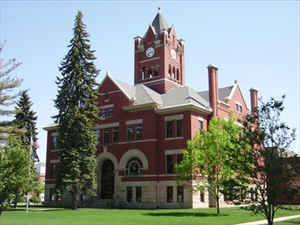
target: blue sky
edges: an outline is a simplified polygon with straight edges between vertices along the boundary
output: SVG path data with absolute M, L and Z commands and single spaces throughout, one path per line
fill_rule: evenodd
M 68 51 L 67 46 L 71 38 L 74 19 L 78 9 L 84 13 L 84 22 L 90 35 L 91 44 L 97 58 L 96 65 L 101 71 L 98 82 L 104 77 L 107 70 L 116 78 L 133 84 L 133 70 L 134 66 L 133 47 L 133 38 L 138 35 L 142 36 L 156 15 L 158 6 L 162 8 L 162 13 L 170 26 L 174 24 L 178 37 L 186 40 L 185 51 L 185 64 L 186 84 L 198 90 L 207 90 L 207 64 L 216 64 L 219 68 L 219 87 L 233 84 L 237 79 L 245 98 L 249 104 L 249 89 L 253 87 L 259 90 L 259 94 L 266 100 L 272 97 L 279 97 L 283 94 L 287 94 L 286 107 L 282 119 L 291 126 L 297 128 L 297 139 L 291 148 L 300 154 L 299 139 L 299 49 L 299 11 L 300 5 L 298 1 L 186 1 L 182 2 L 172 1 L 146 1 L 141 3 L 137 1 L 48 1 L 0 1 L 0 42 L 8 40 L 1 58 L 5 59 L 14 58 L 23 63 L 13 74 L 24 79 L 21 89 L 29 89 L 29 93 L 34 104 L 33 109 L 38 112 L 39 141 L 41 146 L 39 153 L 41 160 L 45 162 L 46 142 L 46 132 L 41 129 L 53 122 L 51 118 L 56 112 L 53 102 L 56 96 L 57 90 L 55 83 L 59 65 L 62 59 Z

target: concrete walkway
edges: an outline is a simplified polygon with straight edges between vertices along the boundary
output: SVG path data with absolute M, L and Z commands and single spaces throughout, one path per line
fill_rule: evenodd
M 300 215 L 296 215 L 292 216 L 282 217 L 276 218 L 275 217 L 274 222 L 278 222 L 290 220 L 298 218 L 300 218 Z M 261 225 L 268 224 L 267 220 L 259 220 L 261 221 L 257 221 L 246 223 L 236 224 L 239 225 Z

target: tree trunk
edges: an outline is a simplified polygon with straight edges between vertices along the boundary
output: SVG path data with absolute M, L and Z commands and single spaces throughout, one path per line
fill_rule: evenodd
M 2 214 L 3 209 L 1 205 L 0 207 L 0 217 Z
M 219 197 L 217 194 L 216 201 L 216 205 L 217 215 L 221 214 L 220 213 L 219 199 Z
M 269 216 L 268 218 L 268 225 L 273 225 L 273 218 L 272 220 Z
M 77 191 L 73 192 L 72 193 L 72 209 L 74 210 L 78 209 L 79 201 L 79 192 Z

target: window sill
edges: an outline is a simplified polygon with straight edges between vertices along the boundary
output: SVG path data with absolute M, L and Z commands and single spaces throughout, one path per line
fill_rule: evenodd
M 177 176 L 179 174 L 175 173 L 166 173 L 165 176 Z
M 172 137 L 168 138 L 165 138 L 165 140 L 175 140 L 184 139 L 184 137 Z

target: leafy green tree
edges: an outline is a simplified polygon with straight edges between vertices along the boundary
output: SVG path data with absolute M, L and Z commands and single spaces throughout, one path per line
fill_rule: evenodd
M 295 137 L 295 130 L 290 128 L 286 123 L 282 122 L 280 117 L 284 109 L 284 96 L 279 100 L 272 98 L 267 102 L 261 102 L 259 108 L 255 112 L 248 116 L 243 123 L 243 140 L 251 146 L 251 151 L 246 151 L 245 158 L 248 163 L 241 167 L 246 177 L 249 181 L 249 186 L 245 188 L 241 188 L 235 183 L 232 190 L 235 196 L 235 203 L 249 203 L 252 207 L 248 207 L 256 212 L 262 212 L 268 221 L 268 225 L 272 225 L 275 214 L 278 209 L 282 207 L 283 202 L 283 198 L 287 199 L 291 199 L 297 190 L 293 185 L 294 179 L 300 171 L 297 171 L 297 157 L 287 151 Z M 252 196 L 248 198 L 246 196 Z
M 32 170 L 32 165 L 33 163 L 32 158 L 29 153 L 29 148 L 23 144 L 19 137 L 15 136 L 10 136 L 7 141 L 4 147 L 0 147 L 0 215 L 5 207 L 6 207 L 10 204 L 10 200 L 14 197 L 15 190 L 22 190 L 29 191 L 31 188 L 31 184 L 34 182 L 35 174 Z
M 216 211 L 219 216 L 220 211 L 220 195 L 225 191 L 225 182 L 231 180 L 233 176 L 237 176 L 234 169 L 240 164 L 236 161 L 241 160 L 241 153 L 242 149 L 239 140 L 241 129 L 240 127 L 233 118 L 226 120 L 219 118 L 212 118 L 209 125 L 208 130 L 204 130 L 195 136 L 193 140 L 188 141 L 187 146 L 182 163 L 177 166 L 177 170 L 180 180 L 190 180 L 192 179 L 198 181 L 196 186 L 194 188 L 201 191 L 208 190 L 211 197 L 215 200 Z
M 2 59 L 0 59 L 0 116 L 2 117 L 0 121 L 0 140 L 6 140 L 11 133 L 17 133 L 20 131 L 13 126 L 12 121 L 9 120 L 9 116 L 15 115 L 14 109 L 8 108 L 15 104 L 15 99 L 20 94 L 16 92 L 16 88 L 21 85 L 22 80 L 12 77 L 11 74 L 16 68 L 20 66 L 21 63 L 16 61 L 16 59 L 11 59 L 6 62 Z M 0 46 L 0 55 L 1 55 L 5 43 Z
M 72 195 L 72 209 L 77 209 L 79 204 L 81 194 L 92 194 L 95 188 L 95 173 L 96 163 L 95 159 L 96 143 L 96 139 L 94 130 L 96 121 L 98 118 L 98 111 L 97 100 L 98 96 L 96 78 L 99 72 L 96 68 L 93 61 L 96 59 L 90 46 L 86 26 L 82 21 L 83 14 L 79 11 L 75 20 L 73 37 L 70 42 L 68 52 L 61 63 L 60 70 L 61 76 L 57 77 L 58 93 L 55 101 L 55 105 L 58 110 L 58 114 L 54 117 L 58 125 L 58 137 L 57 146 L 59 150 L 60 164 L 61 165 L 58 169 L 56 183 L 57 190 L 61 195 L 66 190 Z

